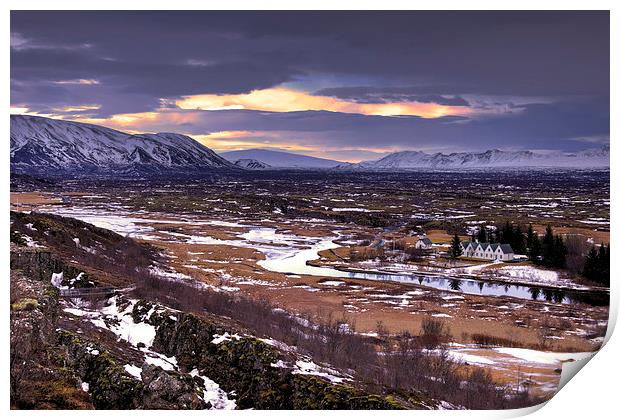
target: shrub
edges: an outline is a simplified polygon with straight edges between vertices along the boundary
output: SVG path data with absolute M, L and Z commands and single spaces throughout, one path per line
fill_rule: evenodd
M 346 317 L 334 317 L 327 313 L 325 322 L 313 323 L 310 315 L 295 316 L 274 308 L 269 302 L 240 295 L 234 295 L 208 289 L 199 289 L 190 283 L 174 282 L 150 275 L 143 278 L 137 285 L 133 293 L 140 298 L 158 301 L 165 305 L 186 311 L 197 312 L 205 311 L 217 315 L 227 317 L 243 325 L 258 336 L 269 337 L 296 347 L 298 351 L 308 354 L 315 360 L 349 372 L 355 372 L 356 378 L 378 392 L 384 392 L 386 388 L 414 394 L 422 390 L 426 395 L 471 409 L 487 409 L 516 408 L 539 403 L 524 393 L 515 394 L 493 382 L 482 370 L 464 376 L 460 369 L 462 365 L 453 360 L 441 344 L 450 339 L 450 333 L 444 322 L 430 318 L 423 320 L 420 337 L 414 337 L 408 331 L 391 337 L 381 322 L 377 326 L 378 338 L 366 337 L 355 333 L 355 326 Z M 382 351 L 377 353 L 377 344 L 381 345 Z

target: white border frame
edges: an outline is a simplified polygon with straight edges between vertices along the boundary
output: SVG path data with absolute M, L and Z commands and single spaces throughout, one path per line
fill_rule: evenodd
M 6 10 L 1 19 L 6 32 L 10 27 L 10 10 L 41 10 L 58 9 L 95 10 L 210 10 L 260 10 L 280 10 L 344 10 L 351 9 L 380 10 L 598 10 L 610 10 L 611 40 L 611 115 L 617 115 L 618 85 L 613 75 L 620 74 L 618 66 L 618 7 L 612 7 L 618 2 L 598 0 L 583 2 L 571 0 L 560 1 L 536 0 L 508 1 L 470 0 L 466 2 L 454 0 L 445 0 L 438 4 L 434 2 L 416 2 L 397 0 L 370 1 L 366 0 L 350 1 L 321 0 L 288 2 L 280 0 L 263 0 L 259 2 L 247 0 L 214 3 L 195 0 L 177 0 L 170 4 L 157 4 L 153 2 L 109 0 L 104 2 L 80 2 L 76 0 L 57 0 L 53 2 L 37 0 L 25 1 L 11 0 L 4 2 Z M 537 411 L 531 418 L 540 419 L 548 417 L 568 419 L 574 418 L 603 419 L 610 417 L 608 413 L 616 411 L 617 389 L 614 385 L 620 373 L 620 365 L 616 357 L 620 352 L 617 338 L 609 340 L 616 323 L 618 308 L 618 277 L 620 270 L 612 264 L 611 269 L 612 285 L 609 328 L 606 339 L 607 343 L 575 380 L 570 381 L 559 393 L 546 404 L 534 408 L 509 411 L 468 411 L 396 412 L 388 414 L 392 418 L 420 418 L 456 417 L 475 419 L 516 417 Z M 149 417 L 161 419 L 177 416 L 196 418 L 203 416 L 246 418 L 264 418 L 288 420 L 293 415 L 302 419 L 326 415 L 344 419 L 352 412 L 324 412 L 300 411 L 293 413 L 285 411 L 210 412 L 206 414 L 199 412 L 148 412 Z M 9 410 L 8 355 L 9 318 L 6 314 L 1 326 L 0 336 L 7 340 L 2 347 L 3 377 L 0 397 L 5 401 L 4 407 Z M 10 168 L 9 149 L 6 145 L 0 149 L 1 168 L 4 180 L 0 185 L 5 205 L 9 206 L 9 182 Z M 83 416 L 85 413 L 53 411 L 40 412 L 10 411 L 10 416 L 17 418 L 45 416 L 52 419 Z M 5 46 L 4 53 L 5 61 L 2 70 L 7 108 L 10 108 L 10 49 Z M 616 148 L 611 147 L 611 197 L 617 197 L 619 185 L 615 176 L 620 154 Z M 9 266 L 4 264 L 1 278 L 5 279 L 4 296 L 4 307 L 7 315 L 9 300 L 8 286 Z M 5 212 L 0 237 L 9 238 L 9 213 Z M 6 142 L 10 134 L 9 120 L 6 116 L 0 120 Z M 376 416 L 376 412 L 360 411 L 353 414 L 360 419 L 370 419 Z M 136 411 L 125 411 L 112 414 L 124 418 L 142 415 Z M 107 419 L 112 413 L 104 412 L 89 412 L 88 417 Z M 610 117 L 610 140 L 617 132 L 617 121 Z M 4 257 L 9 257 L 9 241 L 0 241 Z M 611 219 L 615 221 L 617 215 L 616 206 L 611 204 Z M 611 236 L 616 239 L 616 225 L 611 223 Z M 615 246 L 611 248 L 613 257 L 620 256 Z M 8 44 L 9 34 L 5 33 Z M 544 410 L 536 410 L 545 405 Z

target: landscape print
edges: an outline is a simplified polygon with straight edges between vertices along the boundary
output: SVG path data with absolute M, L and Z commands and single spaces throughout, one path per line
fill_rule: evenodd
M 603 345 L 609 317 L 610 260 L 609 13 L 600 11 L 341 11 L 186 11 L 15 11 L 11 13 L 10 218 L 10 400 L 12 409 L 122 409 L 211 410 L 340 409 L 488 410 L 531 407 L 551 399 L 557 390 L 566 365 L 590 356 Z

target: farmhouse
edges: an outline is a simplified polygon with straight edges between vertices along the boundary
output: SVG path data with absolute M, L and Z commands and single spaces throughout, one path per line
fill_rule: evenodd
M 463 256 L 488 260 L 492 260 L 511 261 L 515 259 L 513 248 L 508 244 L 489 243 L 471 242 L 463 242 L 461 245 L 463 249 Z
M 420 238 L 415 244 L 415 248 L 418 249 L 431 249 L 432 247 L 432 241 L 428 238 Z

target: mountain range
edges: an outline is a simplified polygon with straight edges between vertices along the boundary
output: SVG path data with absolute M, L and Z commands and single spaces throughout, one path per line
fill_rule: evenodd
M 609 144 L 598 148 L 572 153 L 557 152 L 551 153 L 538 153 L 530 151 L 503 151 L 495 149 L 479 153 L 469 153 L 465 152 L 448 154 L 440 153 L 430 154 L 418 151 L 405 151 L 392 153 L 379 159 L 352 164 L 345 164 L 338 166 L 338 169 L 349 170 L 396 170 L 429 169 L 500 168 L 525 168 L 532 167 L 536 168 L 567 167 L 591 168 L 610 167 Z
M 32 175 L 87 174 L 127 175 L 188 173 L 192 174 L 217 170 L 250 170 L 296 168 L 303 169 L 372 170 L 391 171 L 423 169 L 516 168 L 545 168 L 558 167 L 581 168 L 606 168 L 610 165 L 609 145 L 573 153 L 556 152 L 552 153 L 540 153 L 529 151 L 503 151 L 495 149 L 479 153 L 437 153 L 431 154 L 419 151 L 406 151 L 391 153 L 379 159 L 357 163 L 349 163 L 286 152 L 264 149 L 253 149 L 225 152 L 220 155 L 190 137 L 176 133 L 130 134 L 97 125 L 25 115 L 11 115 L 10 144 L 11 172 Z

